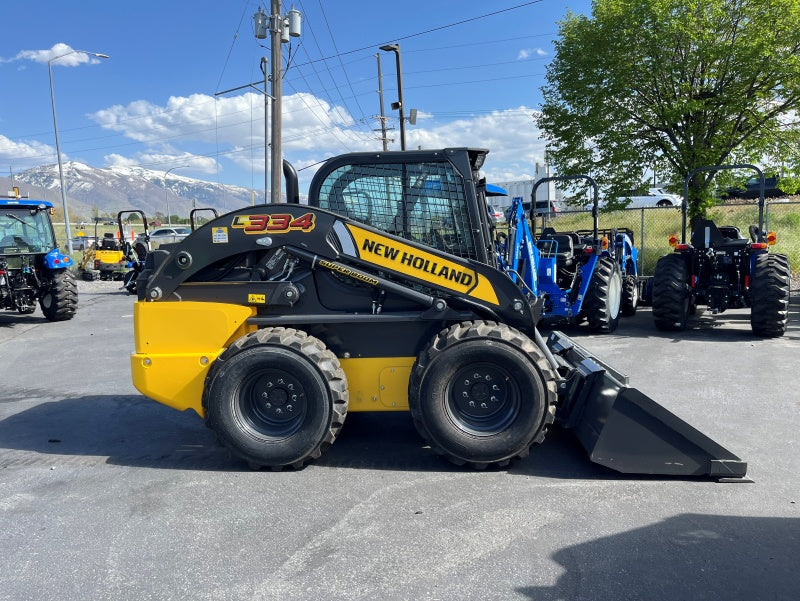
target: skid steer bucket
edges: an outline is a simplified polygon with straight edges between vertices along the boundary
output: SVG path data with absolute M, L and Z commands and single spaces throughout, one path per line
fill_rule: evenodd
M 560 332 L 553 332 L 547 341 L 547 346 L 563 373 L 569 373 L 560 393 L 560 401 L 556 418 L 562 426 L 573 429 L 593 461 L 622 473 L 654 474 L 678 476 L 706 476 L 717 479 L 743 478 L 746 473 L 747 463 L 636 389 L 629 387 L 627 377 L 594 357 L 585 349 Z

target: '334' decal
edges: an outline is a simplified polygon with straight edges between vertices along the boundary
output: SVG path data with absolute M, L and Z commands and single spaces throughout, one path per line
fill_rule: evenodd
M 291 231 L 300 231 L 309 232 L 314 229 L 315 223 L 315 215 L 312 213 L 307 213 L 297 218 L 290 214 L 269 214 L 237 215 L 232 223 L 232 227 L 242 229 L 247 234 L 259 234 L 267 232 L 274 233 L 285 233 Z

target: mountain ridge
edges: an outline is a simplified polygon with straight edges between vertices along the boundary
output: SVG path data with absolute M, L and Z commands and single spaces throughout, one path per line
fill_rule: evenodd
M 115 217 L 118 211 L 137 209 L 143 211 L 148 219 L 166 218 L 167 204 L 171 215 L 187 219 L 191 208 L 213 208 L 222 213 L 249 205 L 263 198 L 263 192 L 238 186 L 223 185 L 187 177 L 171 172 L 164 181 L 164 172 L 135 167 L 119 167 L 97 168 L 78 162 L 69 161 L 63 164 L 64 175 L 70 222 L 90 221 L 92 217 Z M 23 197 L 51 201 L 59 214 L 63 211 L 57 164 L 50 164 L 32 168 L 13 174 L 13 185 L 18 187 Z M 12 177 L 0 177 L 0 194 L 8 194 L 12 189 Z

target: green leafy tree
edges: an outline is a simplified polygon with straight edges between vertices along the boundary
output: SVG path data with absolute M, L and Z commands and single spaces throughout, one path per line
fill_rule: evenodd
M 548 161 L 562 174 L 587 173 L 597 178 L 609 198 L 639 185 L 649 169 L 681 191 L 685 176 L 697 167 L 752 162 L 797 171 L 800 119 L 794 112 L 800 104 L 800 3 L 796 0 L 593 0 L 591 17 L 569 13 L 559 24 L 559 38 L 555 43 L 556 55 L 548 67 L 542 109 L 536 118 L 548 145 Z M 711 185 L 715 174 L 705 171 L 692 179 L 689 196 L 690 216 L 701 216 L 712 203 Z

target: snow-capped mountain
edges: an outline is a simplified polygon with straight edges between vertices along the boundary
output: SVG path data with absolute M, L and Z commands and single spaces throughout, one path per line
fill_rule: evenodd
M 221 213 L 252 204 L 254 196 L 256 202 L 263 202 L 263 191 L 253 191 L 243 187 L 223 185 L 185 177 L 173 171 L 167 175 L 165 188 L 164 172 L 132 167 L 95 168 L 78 162 L 68 162 L 63 165 L 70 221 L 90 220 L 94 216 L 115 216 L 119 210 L 141 209 L 150 220 L 158 214 L 166 215 L 168 203 L 172 216 L 187 217 L 192 208 L 214 208 Z M 58 168 L 57 164 L 34 168 L 14 174 L 14 184 L 19 188 L 22 195 L 30 198 L 48 200 L 58 207 L 62 207 Z M 5 194 L 12 186 L 10 177 L 0 177 L 0 194 Z

